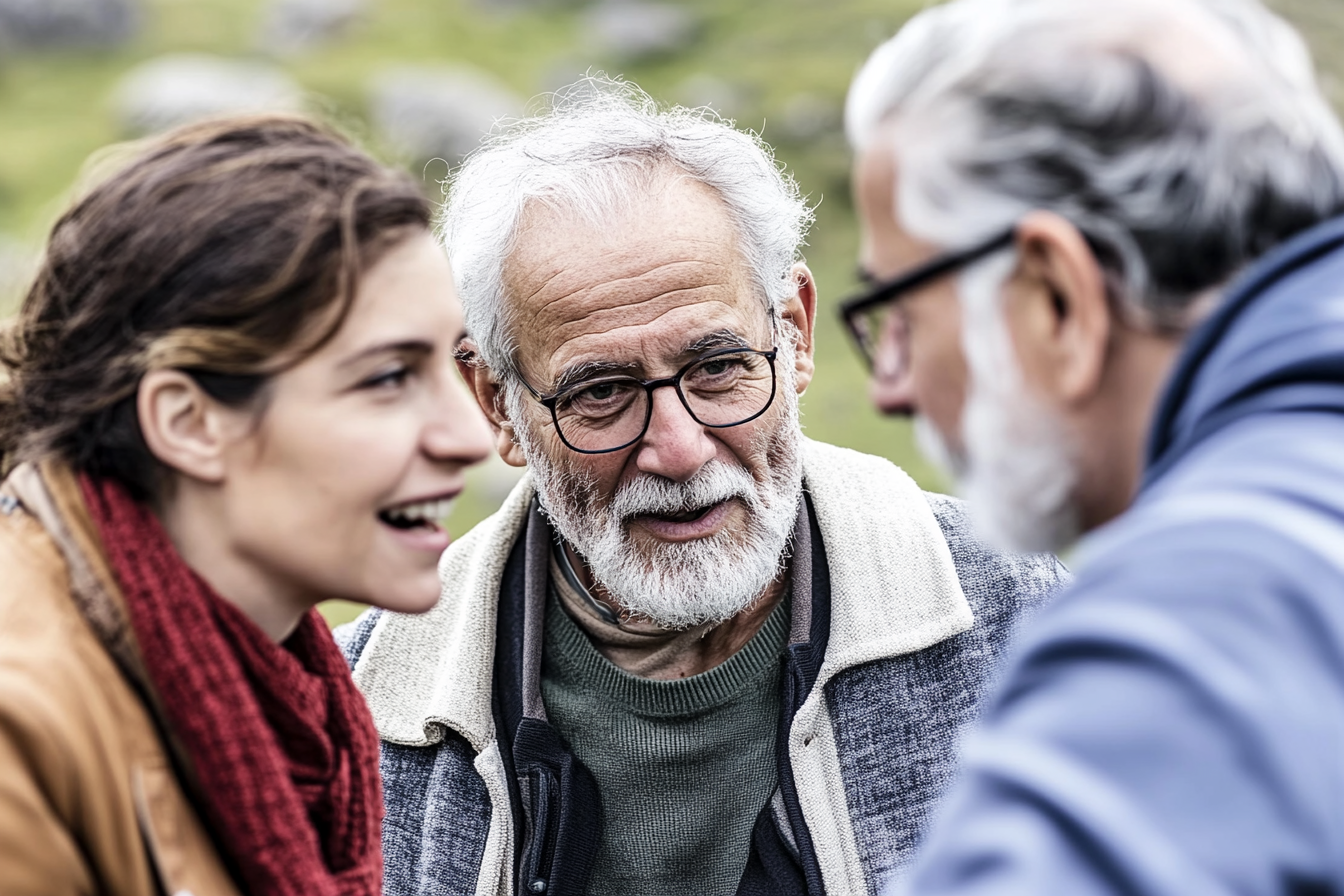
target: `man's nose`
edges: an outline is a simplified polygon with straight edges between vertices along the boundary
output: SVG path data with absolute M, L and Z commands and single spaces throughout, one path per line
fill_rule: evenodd
M 888 312 L 880 327 L 880 337 L 872 352 L 872 371 L 869 386 L 871 400 L 882 413 L 896 415 L 909 415 L 917 412 L 908 347 L 909 335 L 907 323 L 903 317 L 893 309 Z
M 708 434 L 705 427 L 694 419 L 683 404 L 673 388 L 657 388 L 651 394 L 652 410 L 648 428 L 637 449 L 636 464 L 639 471 L 657 475 L 678 482 L 689 481 L 717 452 L 717 444 Z
M 908 368 L 897 371 L 883 369 L 883 359 L 880 355 L 876 360 L 874 371 L 869 381 L 869 392 L 871 401 L 884 414 L 907 416 L 918 412 L 912 378 Z

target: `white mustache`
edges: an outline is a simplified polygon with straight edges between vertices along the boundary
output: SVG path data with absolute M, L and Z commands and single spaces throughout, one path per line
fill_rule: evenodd
M 746 470 L 715 459 L 705 466 L 690 480 L 680 483 L 652 475 L 641 476 L 621 487 L 613 498 L 612 511 L 618 519 L 624 520 L 641 515 L 664 515 L 684 513 L 735 498 L 740 498 L 753 508 L 758 502 L 754 480 Z

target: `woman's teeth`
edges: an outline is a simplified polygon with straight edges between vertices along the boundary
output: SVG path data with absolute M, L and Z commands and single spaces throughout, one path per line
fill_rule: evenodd
M 394 507 L 380 513 L 384 520 L 400 528 L 408 528 L 416 525 L 439 524 L 450 515 L 454 502 L 450 499 L 412 503 Z

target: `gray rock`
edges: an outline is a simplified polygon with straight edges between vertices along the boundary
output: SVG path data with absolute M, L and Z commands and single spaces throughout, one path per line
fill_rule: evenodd
M 814 93 L 800 93 L 788 98 L 783 107 L 777 123 L 784 137 L 800 142 L 813 141 L 842 131 L 842 108 L 839 102 Z
M 303 93 L 300 87 L 280 69 L 263 63 L 232 60 L 197 54 L 174 54 L 151 60 L 131 70 L 115 88 L 113 101 L 118 122 L 124 132 L 134 134 L 153 133 L 209 116 L 236 113 L 270 111 L 297 111 L 303 107 Z
M 421 163 L 438 158 L 454 166 L 475 147 L 498 119 L 520 114 L 524 100 L 488 73 L 468 67 L 404 67 L 385 71 L 374 79 L 370 93 L 370 114 L 377 134 L 384 144 L 410 162 Z
M 135 0 L 0 0 L 0 43 L 17 49 L 119 45 L 136 35 L 142 18 L 139 1 Z
M 724 118 L 734 118 L 742 114 L 749 104 L 746 91 L 740 86 L 712 75 L 702 72 L 690 76 L 673 88 L 673 95 L 678 103 L 693 108 L 708 107 Z
M 271 0 L 266 11 L 260 43 L 267 50 L 281 54 L 297 52 L 318 46 L 340 36 L 365 13 L 366 0 Z
M 686 48 L 694 41 L 699 30 L 699 22 L 692 10 L 668 3 L 644 2 L 640 0 L 610 0 L 587 10 L 581 18 L 581 31 L 592 50 L 625 62 L 636 61 L 650 57 L 671 54 Z
M 567 55 L 552 60 L 543 67 L 536 82 L 537 92 L 542 93 L 549 93 L 569 88 L 582 79 L 592 74 L 595 70 L 590 60 L 585 57 L 574 55 Z
M 569 0 L 470 0 L 470 5 L 475 9 L 483 13 L 502 16 L 509 16 L 519 13 L 537 9 L 552 8 L 562 5 Z

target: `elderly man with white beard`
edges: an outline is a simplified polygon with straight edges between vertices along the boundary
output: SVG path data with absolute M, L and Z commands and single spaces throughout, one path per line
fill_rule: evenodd
M 960 478 L 988 532 L 1010 547 L 1059 550 L 1083 532 L 1076 583 L 1031 622 L 963 755 L 964 767 L 912 869 L 891 885 L 891 893 L 1039 896 L 1344 893 L 1344 377 L 1344 133 L 1320 92 L 1301 38 L 1255 0 L 1145 0 L 1090 5 L 1073 0 L 956 0 L 922 13 L 872 56 L 851 87 L 846 124 L 858 153 L 854 185 L 864 231 L 860 263 L 876 282 L 868 295 L 844 303 L 845 319 L 873 364 L 872 395 L 885 411 L 917 414 L 926 441 Z
M 503 460 L 530 470 L 500 511 L 456 543 L 442 558 L 443 601 L 422 619 L 372 612 L 346 633 L 347 649 L 384 741 L 386 888 L 393 894 L 865 894 L 907 853 L 954 764 L 953 739 L 970 718 L 1017 619 L 1053 593 L 1064 574 L 1054 557 L 990 552 L 972 539 L 957 500 L 925 493 L 888 461 L 807 440 L 800 432 L 798 398 L 812 379 L 816 285 L 797 255 L 811 214 L 762 143 L 703 112 L 660 108 L 633 86 L 594 78 L 558 99 L 550 113 L 503 128 L 453 179 L 444 232 L 471 333 L 459 361 L 496 433 Z

